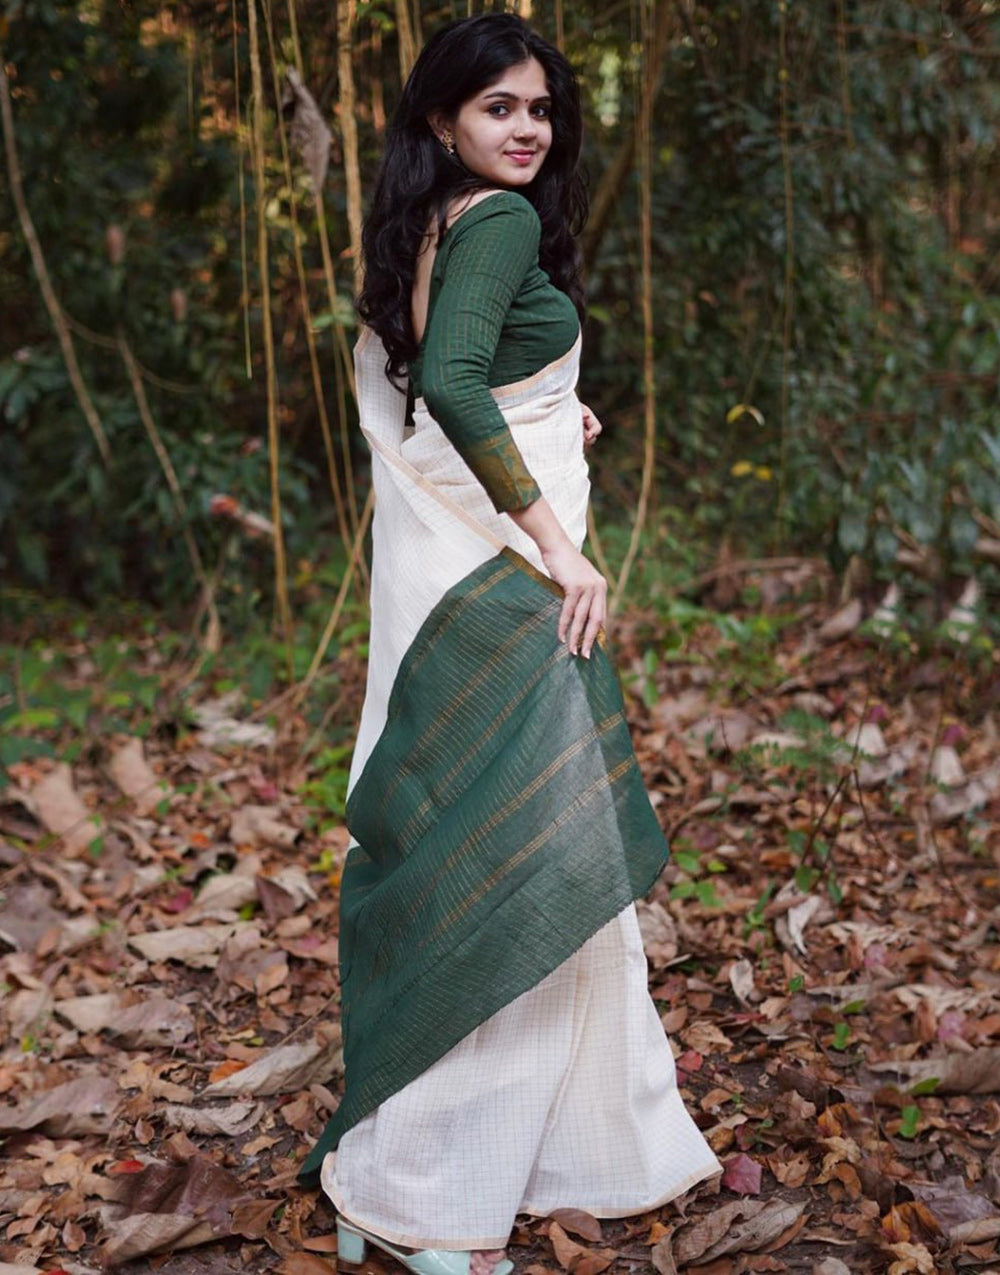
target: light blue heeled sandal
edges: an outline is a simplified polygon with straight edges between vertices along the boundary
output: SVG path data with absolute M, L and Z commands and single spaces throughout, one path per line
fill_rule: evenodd
M 384 1240 L 368 1233 L 339 1217 L 337 1223 L 337 1252 L 338 1266 L 355 1267 L 364 1261 L 367 1245 L 371 1243 L 398 1261 L 416 1275 L 469 1275 L 471 1259 L 470 1251 L 422 1250 L 412 1253 L 403 1252 L 392 1247 Z M 494 1266 L 492 1275 L 511 1275 L 513 1264 L 509 1259 L 503 1259 Z

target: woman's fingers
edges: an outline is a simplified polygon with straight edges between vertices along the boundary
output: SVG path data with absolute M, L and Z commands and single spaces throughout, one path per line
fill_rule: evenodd
M 572 655 L 580 654 L 589 659 L 595 641 L 606 619 L 606 587 L 602 581 L 598 585 L 585 589 L 573 600 L 565 600 L 560 623 L 564 628 L 564 617 L 570 618 L 567 641 Z
M 593 643 L 606 615 L 607 582 L 587 559 L 567 541 L 544 554 L 543 559 L 552 578 L 562 589 L 564 594 L 557 624 L 558 641 L 567 643 L 573 655 L 584 654 L 589 658 Z
M 588 446 L 593 443 L 602 431 L 602 425 L 590 408 L 581 404 L 582 418 L 584 437 L 584 445 Z
M 571 654 L 576 655 L 580 653 L 580 641 L 586 626 L 593 598 L 592 590 L 586 589 L 580 593 L 573 610 L 568 639 L 568 643 Z
M 589 659 L 595 642 L 604 624 L 606 616 L 606 592 L 602 589 L 599 596 L 595 598 L 589 614 L 586 629 L 583 636 L 582 653 L 585 658 Z
M 566 588 L 558 624 L 558 640 L 561 642 L 566 640 L 570 622 L 573 616 L 579 595 L 579 590 Z

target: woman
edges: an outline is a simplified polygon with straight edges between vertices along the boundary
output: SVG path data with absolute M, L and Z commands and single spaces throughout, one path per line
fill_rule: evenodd
M 303 1166 L 303 1182 L 321 1183 L 338 1210 L 338 1261 L 359 1263 L 370 1240 L 423 1275 L 508 1275 L 503 1250 L 516 1214 L 574 1206 L 608 1218 L 653 1209 L 720 1168 L 679 1100 L 671 1052 L 649 994 L 634 901 L 650 888 L 667 850 L 635 763 L 616 676 L 603 647 L 606 584 L 582 553 L 589 485 L 583 450 L 601 426 L 575 396 L 583 305 L 574 241 L 586 207 L 577 165 L 582 132 L 577 85 L 566 59 L 513 15 L 489 15 L 453 23 L 432 37 L 413 69 L 394 120 L 364 235 L 366 277 L 358 308 L 367 326 L 355 350 L 361 424 L 372 447 L 375 500 L 369 681 L 351 773 L 347 820 L 353 839 L 342 883 L 340 944 L 346 1087 L 340 1107 Z

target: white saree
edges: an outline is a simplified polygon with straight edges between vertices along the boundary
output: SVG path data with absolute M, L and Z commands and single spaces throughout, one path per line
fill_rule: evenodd
M 497 1249 L 506 1245 L 517 1212 L 544 1215 L 563 1206 L 583 1209 L 598 1217 L 626 1217 L 659 1206 L 721 1169 L 684 1107 L 677 1088 L 673 1056 L 647 988 L 646 965 L 634 905 L 628 906 L 536 985 L 490 1017 L 414 1079 L 349 1128 L 322 1163 L 322 1187 L 344 1217 L 392 1243 L 425 1249 Z M 401 661 L 425 620 L 446 591 L 507 545 L 544 572 L 538 548 L 507 516 L 496 512 L 481 485 L 418 398 L 412 434 L 405 436 L 405 397 L 387 381 L 382 342 L 366 328 L 355 349 L 360 418 L 371 447 L 375 498 L 368 681 L 350 779 L 353 787 L 386 723 L 389 697 Z M 580 353 L 579 339 L 569 352 L 528 379 L 492 391 L 529 470 L 574 544 L 583 545 L 590 483 L 582 444 L 581 408 L 575 393 Z

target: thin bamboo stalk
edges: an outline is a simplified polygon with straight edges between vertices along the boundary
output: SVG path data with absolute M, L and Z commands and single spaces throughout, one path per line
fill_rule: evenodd
M 295 66 L 301 80 L 305 82 L 304 62 L 299 37 L 295 0 L 287 0 L 287 6 L 289 21 L 289 26 Z
M 305 336 L 315 399 L 327 459 L 329 480 L 334 501 L 340 534 L 346 544 L 349 539 L 346 511 L 337 465 L 323 387 L 299 230 L 298 202 L 295 191 L 295 181 L 287 132 L 280 110 L 277 114 L 278 132 L 286 184 L 288 188 L 290 217 L 292 225 L 291 242 L 296 269 L 300 304 L 303 315 Z M 280 100 L 281 93 L 280 76 L 273 36 L 270 0 L 264 0 L 268 51 L 275 100 Z M 290 12 L 294 12 L 294 7 L 290 4 Z
M 352 55 L 352 41 L 356 18 L 356 0 L 337 0 L 339 120 L 343 146 L 349 232 L 353 265 L 355 294 L 360 291 L 362 263 L 361 251 L 362 199 L 358 140 L 355 115 L 356 99 Z
M 352 537 L 357 533 L 359 517 L 350 456 L 349 440 L 347 431 L 345 379 L 352 395 L 356 399 L 352 360 L 343 326 L 335 321 L 332 326 L 334 367 L 336 379 L 341 442 L 347 500 L 348 520 Z M 335 314 L 339 304 L 322 189 L 316 189 L 314 193 L 324 279 L 331 314 Z M 295 63 L 300 75 L 304 79 L 303 67 L 304 63 L 294 13 L 294 0 L 288 0 L 290 27 Z M 361 562 L 360 574 L 366 589 L 369 582 L 367 563 Z
M 343 147 L 349 234 L 353 271 L 353 289 L 355 296 L 360 291 L 362 280 L 362 253 L 361 249 L 362 205 L 359 151 L 355 114 L 356 99 L 352 54 L 352 40 L 356 17 L 356 0 L 337 0 L 339 122 Z M 349 459 L 346 414 L 341 411 L 341 434 L 348 480 L 348 499 L 352 514 L 352 525 L 356 531 L 358 524 L 357 503 Z M 343 331 L 336 334 L 341 353 L 343 370 L 348 379 L 352 378 L 351 360 L 347 352 Z
M 787 51 L 787 30 L 788 0 L 779 0 L 778 12 L 779 68 L 779 136 L 782 164 L 785 231 L 785 253 L 782 304 L 782 369 L 779 412 L 779 464 L 775 535 L 780 539 L 787 495 L 787 472 L 789 437 L 790 371 L 793 319 L 793 293 L 795 273 L 795 211 L 789 128 L 789 84 L 790 74 Z
M 359 519 L 356 494 L 350 462 L 350 443 L 347 420 L 347 389 L 349 383 L 356 401 L 356 387 L 353 380 L 353 364 L 346 350 L 346 340 L 341 330 L 340 338 L 335 354 L 335 377 L 337 396 L 341 448 L 345 461 L 345 468 L 349 477 L 348 493 L 352 518 L 352 527 L 356 533 Z M 349 382 L 344 368 L 350 368 L 351 377 Z
M 13 113 L 3 55 L 0 50 L 0 115 L 3 125 L 7 172 L 13 201 L 44 302 L 57 335 L 72 388 L 105 465 L 110 464 L 111 454 L 109 444 L 99 416 L 88 391 L 77 359 L 74 344 L 53 287 L 39 239 L 25 197 L 14 128 Z
M 351 545 L 349 560 L 328 620 L 312 658 L 309 668 L 292 696 L 293 711 L 305 698 L 320 668 L 336 629 L 356 570 L 364 563 L 363 544 L 374 509 L 374 490 L 370 489 L 354 540 Z
M 582 236 L 582 246 L 585 270 L 589 270 L 596 259 L 602 237 L 613 213 L 618 207 L 623 186 L 632 169 L 635 151 L 635 127 L 630 127 L 624 133 L 616 155 L 603 172 L 592 201 L 588 224 Z M 657 14 L 650 59 L 653 75 L 654 97 L 662 79 L 671 36 L 675 29 L 673 18 L 674 10 L 663 4 Z
M 201 587 L 201 596 L 196 623 L 203 611 L 207 613 L 208 624 L 203 645 L 206 652 L 215 653 L 221 648 L 221 626 L 214 596 L 214 586 L 207 575 L 196 540 L 190 526 L 189 511 L 174 467 L 150 409 L 139 367 L 123 332 L 119 332 L 117 343 L 136 402 L 140 418 L 158 460 L 177 510 L 181 531 L 195 575 Z
M 409 75 L 417 56 L 417 51 L 412 22 L 409 0 L 396 0 L 396 16 L 398 48 L 401 81 L 405 83 Z
M 356 402 L 357 396 L 352 359 L 343 325 L 334 322 L 333 328 L 334 350 L 334 363 L 337 391 L 341 450 L 344 468 L 348 514 L 352 534 L 356 534 L 359 523 L 358 505 L 350 457 L 350 447 L 347 422 L 345 383 Z M 321 255 L 329 305 L 334 313 L 339 303 L 322 192 L 317 192 L 317 212 Z M 367 566 L 363 563 L 361 574 L 367 585 L 368 579 Z
M 650 12 L 655 19 L 657 0 L 644 0 L 640 0 L 640 40 L 643 51 L 642 68 L 642 89 L 639 105 L 637 135 L 640 187 L 641 305 L 643 325 L 644 448 L 639 500 L 628 548 L 611 598 L 609 610 L 613 616 L 619 608 L 637 553 L 646 520 L 655 467 L 656 393 L 652 283 L 652 111 L 656 80 L 656 68 L 649 56 Z
M 842 110 L 847 137 L 848 150 L 855 150 L 855 138 L 853 124 L 853 112 L 847 53 L 846 22 L 844 0 L 837 0 L 836 29 L 836 37 L 840 75 Z
M 555 20 L 556 46 L 560 52 L 565 53 L 565 35 L 564 12 L 564 4 L 563 0 L 555 0 Z
M 371 48 L 371 72 L 369 78 L 371 88 L 373 128 L 379 137 L 383 136 L 386 125 L 386 115 L 382 74 L 383 60 L 383 44 L 381 27 L 377 27 L 372 31 Z
M 248 380 L 252 379 L 253 373 L 250 316 L 249 272 L 248 262 L 244 151 L 244 129 L 240 113 L 241 91 L 239 56 L 237 0 L 232 0 L 235 118 L 235 129 L 237 145 L 237 162 L 240 233 L 241 303 L 243 329 L 245 372 Z
M 612 574 L 597 527 L 592 503 L 588 503 L 587 514 L 587 540 L 599 570 L 606 580 L 610 580 Z
M 268 234 L 266 216 L 265 146 L 263 124 L 263 86 L 256 6 L 257 0 L 249 0 L 248 5 L 252 88 L 252 126 L 250 131 L 254 176 L 257 229 L 257 249 L 266 375 L 267 423 L 271 502 L 270 506 L 271 520 L 274 526 L 275 588 L 289 679 L 293 674 L 292 651 L 292 624 L 288 590 L 287 567 L 281 513 L 277 378 L 270 290 Z

